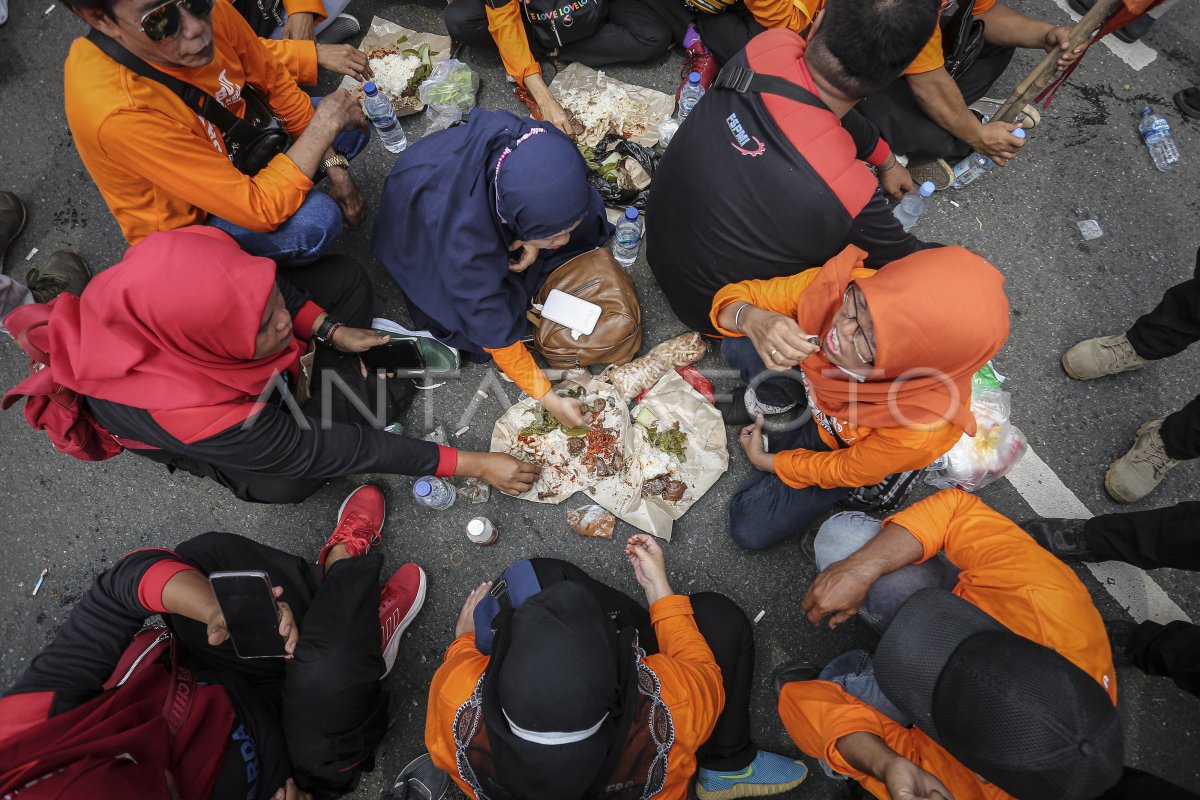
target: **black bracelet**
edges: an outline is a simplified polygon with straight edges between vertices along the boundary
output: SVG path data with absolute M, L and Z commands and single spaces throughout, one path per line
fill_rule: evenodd
M 336 327 L 342 325 L 331 316 L 327 314 L 326 317 L 314 334 L 314 338 L 320 343 L 327 346 L 331 345 L 330 337 Z

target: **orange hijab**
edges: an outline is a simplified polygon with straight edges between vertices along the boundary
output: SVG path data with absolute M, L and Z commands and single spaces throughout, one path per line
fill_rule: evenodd
M 808 358 L 801 366 L 813 392 L 815 405 L 826 413 L 872 428 L 930 426 L 947 421 L 973 436 L 977 426 L 969 407 L 971 376 L 999 350 L 1009 334 L 1009 305 L 1003 290 L 1004 276 L 986 260 L 959 245 L 923 250 L 888 264 L 873 275 L 853 281 L 864 295 L 873 322 L 877 348 L 874 371 L 864 383 L 855 381 L 829 362 L 821 351 Z M 856 270 L 867 253 L 850 245 L 826 264 L 797 302 L 796 319 L 805 332 L 824 337 Z

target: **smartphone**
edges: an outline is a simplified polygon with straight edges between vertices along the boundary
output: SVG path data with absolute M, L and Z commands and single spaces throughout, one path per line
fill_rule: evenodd
M 406 371 L 423 371 L 426 367 L 426 362 L 415 337 L 392 337 L 390 343 L 373 347 L 361 353 L 362 362 L 371 370 L 383 370 L 387 372 Z
M 209 581 L 225 619 L 236 654 L 242 659 L 277 657 L 287 656 L 284 646 L 287 640 L 277 632 L 280 620 L 269 577 L 265 571 L 216 571 L 209 575 Z
M 600 306 L 557 289 L 551 289 L 541 310 L 541 317 L 588 336 L 593 332 L 601 314 Z

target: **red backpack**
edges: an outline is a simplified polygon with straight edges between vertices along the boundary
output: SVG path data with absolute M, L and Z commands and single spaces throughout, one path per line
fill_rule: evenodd
M 105 460 L 119 454 L 124 449 L 114 436 L 97 423 L 79 394 L 54 381 L 50 364 L 48 325 L 55 300 L 48 304 L 32 304 L 19 307 L 5 318 L 4 325 L 18 344 L 30 357 L 29 376 L 5 394 L 0 404 L 0 410 L 6 410 L 22 398 L 26 399 L 25 416 L 29 425 L 36 430 L 44 431 L 56 449 L 83 461 L 95 462 Z

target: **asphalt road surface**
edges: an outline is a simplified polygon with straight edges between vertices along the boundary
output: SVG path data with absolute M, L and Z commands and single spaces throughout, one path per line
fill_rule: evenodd
M 1081 338 L 1121 331 L 1158 301 L 1164 289 L 1190 276 L 1200 238 L 1200 123 L 1182 119 L 1169 99 L 1176 90 L 1200 81 L 1200 9 L 1193 2 L 1171 9 L 1136 49 L 1096 47 L 1057 98 L 1017 161 L 964 191 L 939 193 L 915 232 L 926 240 L 964 244 L 989 258 L 1005 273 L 1013 312 L 1012 336 L 996 362 L 1009 379 L 1015 420 L 1048 470 L 1015 484 L 1002 480 L 979 494 L 1014 520 L 1079 501 L 1094 514 L 1118 511 L 1101 486 L 1106 465 L 1125 451 L 1139 422 L 1177 410 L 1200 390 L 1200 350 L 1134 373 L 1084 385 L 1069 381 L 1057 363 L 1062 351 Z M 407 760 L 422 751 L 426 691 L 467 591 L 520 557 L 543 555 L 570 559 L 616 587 L 638 594 L 618 541 L 633 531 L 622 524 L 615 542 L 584 540 L 567 530 L 562 509 L 494 495 L 486 507 L 459 505 L 444 513 L 417 508 L 410 499 L 411 477 L 363 476 L 334 481 L 301 506 L 268 507 L 241 503 L 210 481 L 167 473 L 155 463 L 127 454 L 97 466 L 59 455 L 12 410 L 0 417 L 0 684 L 11 684 L 50 637 L 95 576 L 129 550 L 147 545 L 170 546 L 205 530 L 233 531 L 293 552 L 315 554 L 331 528 L 341 499 L 363 480 L 383 486 L 391 505 L 384 548 L 390 569 L 414 559 L 429 572 L 428 603 L 407 634 L 391 678 L 392 727 L 354 798 L 373 798 Z M 62 63 L 71 41 L 87 28 L 58 1 L 14 0 L 9 22 L 0 28 L 0 188 L 16 192 L 30 208 L 29 224 L 8 255 L 7 270 L 18 278 L 56 249 L 74 248 L 98 269 L 117 263 L 126 245 L 74 149 L 62 109 Z M 803 658 L 819 664 L 854 646 L 870 646 L 874 637 L 857 621 L 832 632 L 808 627 L 798 603 L 814 572 L 793 542 L 759 554 L 740 552 L 725 533 L 728 499 L 750 468 L 731 436 L 730 472 L 678 523 L 667 564 L 677 591 L 717 590 L 734 597 L 751 616 L 766 611 L 757 628 L 756 739 L 765 748 L 796 754 L 774 710 L 769 672 L 785 660 Z M 1167 682 L 1122 666 L 1119 677 L 1128 762 L 1190 787 L 1200 786 L 1200 704 Z M 470 426 L 457 445 L 484 450 L 503 402 L 494 391 L 467 420 L 463 412 L 490 366 L 466 369 L 459 380 L 423 394 L 408 415 L 408 429 L 420 435 L 435 423 L 451 431 Z M 1148 102 L 1168 115 L 1185 163 L 1173 174 L 1156 173 L 1136 131 L 1137 111 Z M 349 10 L 365 22 L 374 14 L 419 30 L 443 32 L 440 0 L 401 4 L 353 0 Z M 634 267 L 646 325 L 646 346 L 682 332 L 642 259 Z M 337 247 L 368 264 L 384 316 L 406 319 L 399 293 L 369 253 L 370 217 L 361 232 L 347 233 Z M 482 76 L 481 106 L 521 111 L 494 52 L 468 51 L 463 56 Z M 673 92 L 681 59 L 678 50 L 652 64 L 607 70 L 621 79 Z M 393 158 L 375 140 L 351 170 L 370 203 L 377 198 Z M 1196 499 L 1200 463 L 1180 465 L 1140 509 Z M 1152 579 L 1191 618 L 1200 618 L 1195 575 L 1160 570 Z M 1145 594 L 1137 585 L 1101 585 L 1086 569 L 1079 572 L 1106 618 L 1126 613 L 1112 596 Z M 466 542 L 463 526 L 482 509 L 500 528 L 499 544 L 483 550 Z M 25 358 L 11 343 L 0 345 L 0 387 L 14 385 L 25 372 Z M 835 798 L 841 790 L 810 761 L 811 778 L 790 797 Z M 1014 4 L 1028 14 L 1067 23 L 1067 11 L 1049 0 L 1020 0 Z M 1038 54 L 1022 53 L 992 93 L 1002 98 L 1036 61 Z M 1076 223 L 1092 218 L 1101 225 L 1103 237 L 1085 242 Z M 424 133 L 424 122 L 406 120 L 410 141 Z M 37 597 L 30 591 L 44 567 L 51 573 Z M 338 81 L 326 75 L 319 88 L 328 92 Z M 720 360 L 710 354 L 702 366 L 718 369 Z M 466 555 L 458 567 L 450 559 L 456 548 Z M 704 197 L 680 197 L 677 202 L 702 204 Z

